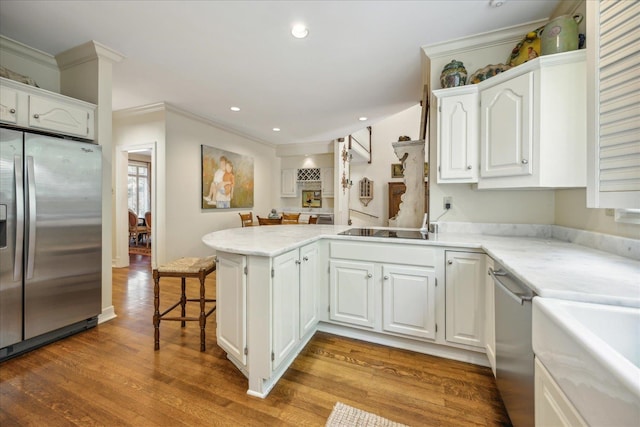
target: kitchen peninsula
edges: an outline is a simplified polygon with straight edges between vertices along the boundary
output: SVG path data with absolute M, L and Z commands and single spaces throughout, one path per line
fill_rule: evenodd
M 338 225 L 284 225 L 280 226 L 228 229 L 207 234 L 201 239 L 217 253 L 217 342 L 227 353 L 228 358 L 249 380 L 248 394 L 260 397 L 266 396 L 316 331 L 320 330 L 387 345 L 488 366 L 485 345 L 490 334 L 485 332 L 485 319 L 490 320 L 492 314 L 485 301 L 486 273 L 485 264 L 498 261 L 540 296 L 635 307 L 640 307 L 640 288 L 637 281 L 640 271 L 640 261 L 546 237 L 516 237 L 461 233 L 441 233 L 426 240 L 367 236 L 338 235 L 350 227 Z M 464 281 L 456 281 L 457 262 L 462 259 L 469 266 Z M 463 284 L 470 287 L 450 296 L 451 287 Z

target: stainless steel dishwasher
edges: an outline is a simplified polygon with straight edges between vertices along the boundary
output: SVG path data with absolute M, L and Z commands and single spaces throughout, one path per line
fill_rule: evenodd
M 532 347 L 532 301 L 535 293 L 498 263 L 495 263 L 495 270 L 489 268 L 489 273 L 493 278 L 495 290 L 495 328 L 496 350 L 496 383 L 512 423 L 515 427 L 528 426 L 534 426 L 534 355 Z

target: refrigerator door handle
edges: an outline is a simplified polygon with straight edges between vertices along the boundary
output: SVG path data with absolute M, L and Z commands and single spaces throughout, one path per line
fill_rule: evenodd
M 33 156 L 27 156 L 27 172 L 28 194 L 28 205 L 29 227 L 27 259 L 27 279 L 31 279 L 33 276 L 35 259 L 36 225 L 36 204 L 35 181 L 34 160 Z
M 22 281 L 23 244 L 24 232 L 24 207 L 23 172 L 22 156 L 15 155 L 14 158 L 14 174 L 16 213 L 16 225 L 14 245 L 14 258 L 13 281 Z

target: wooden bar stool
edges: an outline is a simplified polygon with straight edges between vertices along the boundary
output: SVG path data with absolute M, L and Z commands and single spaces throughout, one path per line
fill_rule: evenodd
M 205 313 L 205 303 L 210 302 L 216 302 L 216 299 L 205 299 L 205 280 L 207 275 L 216 270 L 216 256 L 205 258 L 181 258 L 159 267 L 153 270 L 154 288 L 154 314 L 153 318 L 154 330 L 154 350 L 159 350 L 159 326 L 161 320 L 180 321 L 183 328 L 185 325 L 186 321 L 198 321 L 200 326 L 200 351 L 205 351 L 205 332 L 206 318 L 212 314 L 216 308 L 215 306 Z M 159 312 L 160 298 L 159 299 L 160 292 L 159 283 L 161 277 L 181 277 L 181 299 L 162 313 Z M 186 278 L 198 278 L 200 282 L 200 294 L 199 298 L 187 299 L 185 293 L 186 283 Z M 197 317 L 186 317 L 186 302 L 199 302 L 200 306 L 200 315 Z M 179 306 L 181 306 L 181 316 L 170 317 L 166 315 Z

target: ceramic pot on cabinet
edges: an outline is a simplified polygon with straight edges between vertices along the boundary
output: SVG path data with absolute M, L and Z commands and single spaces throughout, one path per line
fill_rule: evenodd
M 538 31 L 538 36 L 541 41 L 541 55 L 545 55 L 570 51 L 578 49 L 579 40 L 578 29 L 578 25 L 583 19 L 583 15 L 577 14 L 575 15 L 563 15 L 555 18 Z
M 440 80 L 442 88 L 447 88 L 461 86 L 465 85 L 467 80 L 467 72 L 462 62 L 453 60 L 444 67 L 440 77 Z

